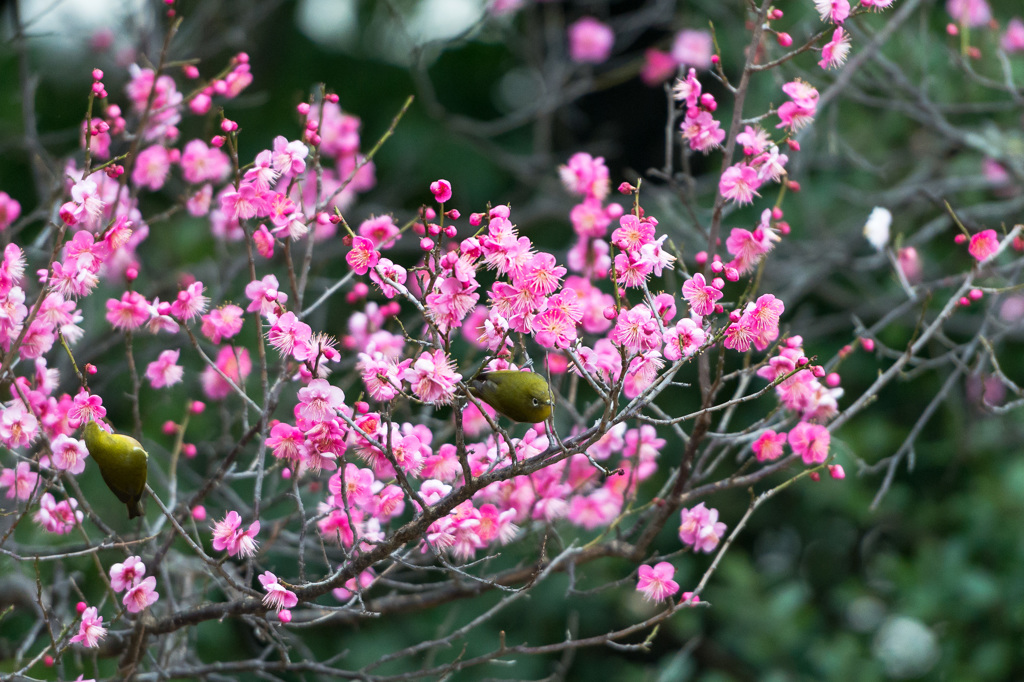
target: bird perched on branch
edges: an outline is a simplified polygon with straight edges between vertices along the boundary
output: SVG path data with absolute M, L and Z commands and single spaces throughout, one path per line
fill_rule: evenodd
M 127 508 L 130 519 L 143 515 L 141 498 L 146 486 L 148 469 L 148 454 L 137 440 L 127 435 L 106 432 L 94 420 L 85 424 L 84 433 L 85 443 L 91 457 L 96 461 L 104 481 L 108 487 Z
M 545 421 L 551 414 L 554 400 L 547 382 L 542 375 L 529 371 L 506 370 L 483 371 L 468 383 L 471 393 L 492 407 L 501 414 L 517 422 L 537 423 Z

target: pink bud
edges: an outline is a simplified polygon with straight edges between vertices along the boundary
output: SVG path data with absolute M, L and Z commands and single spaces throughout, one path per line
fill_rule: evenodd
M 772 208 L 771 215 L 773 220 L 780 220 L 783 216 L 783 210 L 777 206 Z
M 725 268 L 724 264 L 719 260 L 714 260 L 711 265 L 711 271 L 717 273 L 722 273 Z
M 798 181 L 787 180 L 786 185 L 789 190 L 795 193 L 801 191 L 801 187 Z
M 286 480 L 290 479 L 292 474 L 292 473 L 291 469 L 286 467 L 286 468 L 282 469 L 281 473 L 281 477 Z
M 717 108 L 717 103 L 713 95 L 709 93 L 705 93 L 701 95 L 700 101 L 702 105 L 706 110 L 710 112 L 714 112 Z
M 628 182 L 623 181 L 618 187 L 617 191 L 622 194 L 628 194 L 632 193 L 636 189 Z
M 204 521 L 207 517 L 207 513 L 205 507 L 202 505 L 197 505 L 192 508 L 191 512 L 193 519 L 199 522 Z
M 139 273 L 137 267 L 133 266 L 129 266 L 125 271 L 125 276 L 126 280 L 130 282 L 135 281 L 138 277 Z
M 742 316 L 741 311 L 737 310 L 732 310 L 729 314 L 729 318 L 730 322 L 734 323 L 739 322 Z
M 451 220 L 458 220 L 462 214 L 456 209 L 451 209 L 447 211 L 446 210 L 445 215 Z
M 738 281 L 740 277 L 739 273 L 737 269 L 733 267 L 726 267 L 725 272 L 725 276 L 727 280 L 734 282 Z
M 358 401 L 355 405 L 356 411 L 360 414 L 366 414 L 370 411 L 370 406 L 364 401 Z
M 835 464 L 837 465 L 828 465 L 828 469 L 830 474 L 833 479 L 840 480 L 845 478 L 845 473 L 844 469 L 841 465 Z
M 485 215 L 486 214 L 480 213 L 471 213 L 469 219 L 470 225 L 476 227 L 480 226 Z
M 957 233 L 954 238 L 954 244 L 960 244 L 964 243 L 967 239 L 966 235 L 962 233 Z
M 779 32 L 776 37 L 779 45 L 785 48 L 790 47 L 793 43 L 793 38 L 787 33 L 783 32 Z
M 616 319 L 618 313 L 616 307 L 612 305 L 606 306 L 603 311 L 603 315 L 606 320 L 612 320 Z
M 817 472 L 812 472 L 808 475 L 810 479 L 815 482 L 819 482 L 820 480 L 820 474 Z
M 710 57 L 712 63 L 717 65 L 720 61 L 720 57 L 716 54 L 715 54 Z
M 828 386 L 833 388 L 839 386 L 841 379 L 839 373 L 831 372 L 826 377 L 826 383 Z
M 695 254 L 695 262 L 699 265 L 703 266 L 707 262 L 708 256 L 707 251 L 700 251 Z
M 981 299 L 984 295 L 983 291 L 979 289 L 975 288 L 970 290 L 969 296 L 972 301 L 976 301 Z
M 44 666 L 48 667 L 52 667 L 54 664 L 54 657 L 48 654 L 43 657 Z
M 94 375 L 98 373 L 98 368 L 90 362 L 85 365 L 85 370 L 87 374 Z
M 819 365 L 815 365 L 812 369 L 812 374 L 817 378 L 821 378 L 825 376 L 825 371 L 823 367 Z
M 194 65 L 188 64 L 183 67 L 183 73 L 187 79 L 194 79 L 198 78 L 200 74 L 198 68 Z
M 457 235 L 457 230 L 453 225 L 449 225 L 444 228 L 444 232 L 447 237 L 453 240 Z
M 76 605 L 76 609 L 77 613 L 81 614 L 88 608 L 87 604 L 83 601 L 79 601 Z
M 955 23 L 951 22 L 947 24 L 946 29 L 947 34 L 951 36 L 955 36 L 959 34 L 959 30 Z
M 94 81 L 99 81 L 103 79 L 104 74 L 102 70 L 98 68 L 94 68 L 92 72 L 92 77 Z
M 190 459 L 195 457 L 197 453 L 197 449 L 196 445 L 189 443 L 185 443 L 182 447 L 182 451 L 186 458 Z
M 867 338 L 861 338 L 861 344 L 864 349 L 869 352 L 873 351 L 875 347 L 875 343 L 873 339 Z
M 435 223 L 430 223 L 427 229 L 428 233 L 432 236 L 436 236 L 440 234 L 441 230 L 441 226 Z
M 431 251 L 434 247 L 435 243 L 432 239 L 424 237 L 424 238 L 420 240 L 420 248 L 424 251 Z
M 794 151 L 800 151 L 800 144 L 797 140 L 793 139 L 787 139 L 786 143 L 789 148 Z
M 967 297 L 961 297 L 958 302 L 959 307 L 969 307 L 970 303 L 971 303 L 970 299 Z
M 228 133 L 236 131 L 238 127 L 237 123 L 229 119 L 224 119 L 221 123 L 220 127 L 223 132 Z
M 310 109 L 310 105 L 306 102 L 300 102 L 296 108 L 298 113 L 304 116 L 309 114 Z
M 222 147 L 225 142 L 224 136 L 217 135 L 212 138 L 210 142 L 211 146 L 218 148 Z
M 279 619 L 282 623 L 290 623 L 292 619 L 292 614 L 290 610 L 286 609 L 281 609 L 277 615 Z
M 193 414 L 200 414 L 204 412 L 206 406 L 204 402 L 196 400 L 191 403 L 190 409 Z

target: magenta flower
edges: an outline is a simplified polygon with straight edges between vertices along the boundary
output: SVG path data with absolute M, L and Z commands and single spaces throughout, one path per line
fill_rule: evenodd
M 646 565 L 640 565 L 637 590 L 643 593 L 645 600 L 663 601 L 669 598 L 679 590 L 679 584 L 672 579 L 675 572 L 674 566 L 668 562 L 660 562 L 653 567 Z
M 714 312 L 715 302 L 724 295 L 719 289 L 707 283 L 702 273 L 695 273 L 693 277 L 682 285 L 682 294 L 695 315 L 706 316 Z
M 801 422 L 790 430 L 788 437 L 789 443 L 794 452 L 801 456 L 805 464 L 809 465 L 822 463 L 827 459 L 830 442 L 830 433 L 825 426 Z
M 100 641 L 106 636 L 107 630 L 102 624 L 103 618 L 98 616 L 97 607 L 88 607 L 82 614 L 79 633 L 71 638 L 71 642 L 78 642 L 89 648 L 96 647 Z
M 988 229 L 979 233 L 972 235 L 968 248 L 969 253 L 980 262 L 987 259 L 997 252 L 999 245 L 998 235 L 994 229 Z
M 147 608 L 159 599 L 159 593 L 155 592 L 156 577 L 150 576 L 131 587 L 123 598 L 122 603 L 130 613 L 137 613 Z
M 822 47 L 822 57 L 818 64 L 820 68 L 825 69 L 838 67 L 844 63 L 850 50 L 850 36 L 840 27 L 833 32 L 832 39 Z
M 176 299 L 170 306 L 170 313 L 181 322 L 188 321 L 205 311 L 209 298 L 203 295 L 204 287 L 202 282 L 197 281 L 188 285 L 186 289 L 178 292 Z
M 758 461 L 772 461 L 777 459 L 783 454 L 783 447 L 787 440 L 787 433 L 776 433 L 774 430 L 768 429 L 752 444 L 752 448 Z
M 452 191 L 451 184 L 446 180 L 440 179 L 430 184 L 430 190 L 437 202 L 443 204 L 449 201 L 452 197 Z
M 106 303 L 107 312 L 106 319 L 114 328 L 128 331 L 141 327 L 150 317 L 150 306 L 146 298 L 136 291 L 126 291 L 119 300 L 110 298 Z
M 356 236 L 352 240 L 352 249 L 346 256 L 346 261 L 357 275 L 365 275 L 369 269 L 374 267 L 378 262 L 380 258 L 380 253 L 375 250 L 373 241 L 365 237 Z
M 289 609 L 295 606 L 299 602 L 295 594 L 280 584 L 276 576 L 271 571 L 267 571 L 258 577 L 260 581 L 267 593 L 263 598 L 263 603 L 279 612 L 283 609 Z

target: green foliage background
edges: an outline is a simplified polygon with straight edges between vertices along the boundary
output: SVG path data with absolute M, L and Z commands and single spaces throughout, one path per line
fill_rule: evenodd
M 873 680 L 890 678 L 1000 681 L 1024 678 L 1024 535 L 1024 465 L 1020 419 L 984 413 L 966 386 L 958 386 L 926 425 L 916 443 L 913 471 L 901 465 L 887 495 L 872 509 L 882 474 L 858 476 L 858 460 L 871 464 L 897 450 L 945 376 L 920 374 L 885 391 L 873 405 L 832 437 L 848 476 L 843 482 L 800 482 L 761 510 L 728 554 L 704 596 L 711 606 L 682 613 L 656 634 L 646 655 L 588 648 L 570 658 L 527 657 L 459 675 L 457 679 L 540 679 L 562 672 L 570 680 Z M 626 77 L 555 112 L 549 122 L 549 144 L 539 146 L 527 127 L 485 141 L 459 130 L 456 115 L 487 120 L 504 112 L 496 84 L 522 57 L 504 39 L 562 11 L 571 20 L 588 11 L 623 14 L 635 3 L 612 3 L 610 8 L 567 4 L 532 8 L 473 39 L 439 50 L 428 71 L 447 114 L 437 117 L 419 98 L 376 159 L 378 186 L 352 212 L 351 225 L 375 212 L 410 212 L 427 199 L 429 182 L 443 176 L 455 186 L 455 204 L 465 215 L 490 203 L 511 203 L 519 229 L 549 249 L 568 248 L 570 200 L 559 187 L 555 167 L 578 149 L 606 156 L 614 185 L 661 164 L 665 107 L 664 93 Z M 889 271 L 853 267 L 871 255 L 859 232 L 871 207 L 895 201 L 893 188 L 919 172 L 929 179 L 964 178 L 940 196 L 959 209 L 996 200 L 991 191 L 968 182 L 978 175 L 981 157 L 906 116 L 880 107 L 880 92 L 862 92 L 831 102 L 802 140 L 789 171 L 803 188 L 784 203 L 793 232 L 772 258 L 763 288 L 784 298 L 791 330 L 804 335 L 806 351 L 825 360 L 854 338 L 853 315 L 871 324 L 899 289 Z M 296 29 L 294 2 L 261 5 L 253 21 L 238 20 L 230 4 L 187 2 L 177 5 L 188 29 L 181 38 L 216 70 L 239 48 L 250 53 L 255 85 L 227 111 L 243 128 L 240 158 L 249 159 L 278 135 L 299 136 L 294 107 L 318 81 L 338 93 L 344 110 L 362 117 L 364 149 L 382 134 L 416 83 L 406 68 L 383 61 L 360 32 L 328 51 Z M 629 564 L 596 561 L 570 578 L 562 575 L 481 629 L 462 656 L 468 657 L 494 646 L 502 629 L 509 644 L 559 642 L 569 627 L 579 636 L 599 634 L 654 612 L 635 592 Z M 926 4 L 883 52 L 938 101 L 950 104 L 1005 98 L 968 80 L 955 58 L 957 44 L 943 31 L 948 17 L 939 4 Z M 353 665 L 438 634 L 441 626 L 461 625 L 483 609 L 476 601 L 342 629 L 310 631 L 309 646 L 318 651 L 348 650 Z M 41 134 L 55 157 L 73 150 L 93 65 L 105 68 L 109 91 L 119 97 L 124 76 L 100 54 L 43 76 L 36 103 Z M 26 212 L 39 207 L 23 148 L 16 58 L 9 45 L 0 54 L 0 189 L 20 199 Z M 676 23 L 640 35 L 634 47 L 666 43 L 673 29 L 713 22 L 731 76 L 747 36 L 739 2 L 679 2 Z M 151 232 L 161 251 L 171 249 L 197 261 L 218 251 L 203 223 L 182 217 Z M 979 115 L 949 112 L 951 122 L 1020 147 L 1020 105 Z M 243 628 L 200 626 L 194 643 L 210 661 L 250 656 Z M 951 248 L 952 230 L 921 248 L 927 277 L 969 267 L 965 253 Z M 847 396 L 858 396 L 888 362 L 860 352 L 842 367 Z M 934 201 L 904 202 L 893 229 L 908 235 L 943 212 Z M 787 30 L 799 37 L 819 28 L 812 3 L 783 3 Z M 152 395 L 148 433 L 180 410 L 181 394 Z M 732 528 L 744 510 L 749 496 L 740 490 L 709 499 Z M 698 580 L 710 558 L 686 554 L 674 560 L 684 591 Z M 994 32 L 980 31 L 973 39 L 987 55 L 971 67 L 995 78 Z M 780 78 L 768 74 L 758 79 L 748 101 L 778 103 Z M 16 644 L 22 620 L 17 615 L 0 622 L 0 665 Z M 887 328 L 883 341 L 899 351 L 914 335 L 914 318 Z M 935 658 L 928 658 L 928 639 L 900 640 L 908 619 L 925 626 L 934 638 Z M 665 190 L 654 182 L 647 209 L 665 220 L 672 216 Z M 831 80 L 807 57 L 793 68 L 823 90 Z M 767 200 L 729 217 L 729 226 L 753 225 Z M 346 309 L 335 305 L 321 322 L 330 332 L 343 333 Z M 358 3 L 362 28 L 387 16 L 375 3 Z M 991 3 L 1003 24 L 1020 7 L 1012 0 Z M 1022 375 L 1019 352 L 1002 358 L 1008 376 Z M 557 535 L 527 539 L 525 551 L 563 540 Z M 1009 212 L 988 217 L 985 228 L 1020 220 Z M 344 268 L 340 250 L 335 264 L 316 274 L 327 281 Z M 877 32 L 888 15 L 866 17 L 858 24 Z M 693 160 L 713 178 L 720 157 Z M 732 102 L 709 82 L 727 120 Z M 666 553 L 679 545 L 670 528 L 659 543 Z M 1024 59 L 1011 60 L 1012 75 L 1024 76 Z M 903 652 L 891 659 L 879 653 L 887 644 Z M 963 312 L 965 334 L 978 311 Z M 216 410 L 201 417 L 216 431 Z M 513 564 L 522 558 L 513 550 L 500 560 Z M 866 69 L 883 81 L 885 74 L 872 64 Z

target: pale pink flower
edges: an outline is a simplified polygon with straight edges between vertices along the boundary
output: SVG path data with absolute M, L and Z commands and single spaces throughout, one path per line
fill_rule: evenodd
M 281 584 L 274 573 L 267 571 L 259 576 L 259 580 L 267 593 L 263 598 L 263 603 L 270 608 L 280 611 L 294 607 L 298 602 L 297 596 Z
M 461 374 L 455 372 L 453 363 L 445 354 L 442 348 L 432 352 L 424 351 L 411 367 L 405 368 L 402 378 L 409 383 L 414 394 L 422 401 L 434 404 L 449 404 L 454 398 L 456 385 L 462 378 Z
M 180 354 L 180 349 L 162 351 L 157 359 L 147 365 L 146 376 L 153 388 L 161 388 L 173 385 L 181 381 L 184 373 L 184 368 L 176 363 Z
M 1001 47 L 1008 53 L 1015 53 L 1024 51 L 1024 23 L 1019 17 L 1013 17 L 1007 24 L 1006 30 L 1001 39 Z M 0 229 L 2 229 L 3 223 L 3 214 L 2 201 L 0 201 Z
M 681 318 L 675 326 L 666 330 L 662 337 L 665 348 L 664 353 L 666 359 L 673 362 L 692 355 L 704 344 L 706 334 L 697 321 L 691 318 Z
M 141 560 L 139 556 L 130 556 L 122 563 L 115 563 L 109 570 L 112 589 L 116 592 L 120 592 L 132 586 L 142 579 L 146 572 L 145 564 Z
M 254 555 L 258 546 L 255 536 L 259 532 L 260 524 L 258 520 L 253 522 L 246 531 L 241 530 L 241 516 L 234 510 L 228 512 L 224 519 L 215 523 L 213 527 L 213 548 L 218 551 L 226 550 L 230 556 L 239 555 L 246 558 Z
M 171 164 L 171 158 L 167 148 L 158 144 L 149 147 L 139 152 L 132 173 L 132 182 L 137 187 L 144 187 L 152 191 L 159 190 L 164 184 L 169 173 Z
M 306 169 L 305 160 L 309 153 L 309 148 L 300 140 L 289 141 L 283 136 L 278 136 L 274 138 L 272 161 L 274 169 L 283 175 L 295 177 L 301 175 Z
M 155 592 L 156 578 L 151 576 L 135 584 L 128 590 L 123 598 L 122 603 L 130 613 L 137 613 L 147 608 L 159 599 L 159 593 Z
M 967 26 L 978 27 L 987 25 L 992 19 L 991 9 L 986 0 L 947 0 L 946 4 L 946 8 L 949 14 L 958 22 Z
M 743 162 L 741 162 L 727 168 L 723 173 L 719 183 L 719 190 L 723 197 L 736 202 L 741 205 L 751 203 L 755 195 L 759 196 L 756 191 L 760 186 L 761 182 L 755 169 Z
M 678 64 L 697 68 L 702 70 L 710 67 L 713 48 L 712 38 L 709 32 L 705 30 L 696 30 L 684 29 L 677 34 L 672 45 L 671 56 Z
M 89 454 L 84 442 L 60 433 L 52 442 L 51 464 L 57 469 L 67 471 L 72 474 L 81 474 L 85 468 L 85 459 Z
M 241 330 L 244 320 L 242 307 L 232 304 L 226 304 L 202 316 L 201 332 L 213 343 L 220 344 L 222 340 L 234 337 Z
M 324 379 L 314 379 L 309 384 L 298 391 L 299 405 L 297 409 L 298 414 L 303 418 L 313 422 L 322 422 L 334 417 L 344 406 L 344 392 L 338 387 L 332 385 Z
M 614 33 L 609 26 L 592 17 L 584 17 L 571 24 L 568 30 L 570 57 L 574 62 L 599 64 L 607 60 L 611 53 L 614 42 Z
M 850 50 L 850 36 L 844 31 L 842 27 L 837 27 L 833 33 L 831 40 L 823 46 L 821 59 L 818 63 L 819 67 L 823 69 L 836 68 L 844 63 Z
M 829 20 L 836 24 L 842 24 L 850 14 L 850 5 L 849 0 L 815 0 L 815 6 L 820 16 L 822 21 Z
M 18 463 L 14 469 L 6 468 L 0 469 L 0 489 L 7 488 L 6 497 L 9 499 L 16 498 L 22 501 L 29 500 L 38 480 L 38 474 L 31 471 L 29 462 L 22 461 Z
M 645 600 L 662 601 L 667 599 L 679 591 L 679 584 L 673 580 L 675 569 L 670 562 L 660 562 L 653 567 L 646 565 L 640 565 L 637 590 L 643 593 Z

